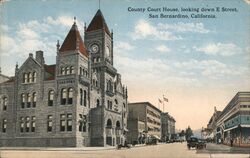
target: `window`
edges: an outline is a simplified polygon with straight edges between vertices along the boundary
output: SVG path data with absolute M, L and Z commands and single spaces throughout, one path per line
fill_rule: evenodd
M 64 75 L 65 75 L 65 68 L 63 66 L 61 69 L 61 74 Z
M 112 122 L 109 118 L 107 121 L 106 127 L 107 125 L 107 128 L 112 128 Z
M 6 111 L 7 109 L 7 97 L 3 97 L 3 111 Z
M 73 102 L 73 88 L 69 88 L 68 91 L 68 104 L 72 104 Z
M 36 107 L 37 96 L 35 91 L 33 94 L 33 107 Z
M 67 131 L 72 131 L 72 114 L 67 114 Z
M 118 102 L 117 99 L 115 99 L 115 103 L 117 106 Z
M 70 68 L 70 74 L 74 74 L 74 67 L 72 65 Z
M 25 94 L 22 94 L 21 97 L 21 108 L 25 108 Z
M 70 74 L 70 67 L 66 67 L 66 74 L 65 72 L 66 75 Z
M 107 100 L 109 101 L 107 101 L 108 107 L 108 109 L 112 110 L 112 101 Z
M 84 91 L 84 106 L 86 106 L 87 102 L 87 93 L 85 89 Z
M 28 93 L 27 96 L 27 108 L 30 108 L 31 106 L 31 94 Z
M 36 117 L 34 116 L 32 116 L 31 128 L 31 132 L 35 132 L 35 125 Z
M 126 109 L 126 106 L 124 102 L 123 105 L 124 109 Z
M 29 132 L 30 128 L 30 118 L 28 117 L 26 117 L 26 132 Z
M 97 107 L 100 106 L 100 102 L 98 98 L 97 101 Z
M 83 74 L 82 71 L 82 67 L 80 67 L 80 70 L 79 74 L 82 75 Z
M 22 117 L 20 117 L 21 122 L 20 123 L 20 132 L 23 133 L 24 131 L 24 118 Z
M 5 133 L 6 133 L 7 127 L 7 119 L 3 119 L 2 128 L 2 132 Z
M 52 90 L 50 90 L 48 96 L 48 106 L 53 106 L 54 95 L 54 91 Z
M 67 92 L 65 88 L 64 87 L 61 91 L 61 105 L 65 105 L 66 104 Z
M 29 71 L 28 80 L 29 83 L 32 82 L 32 73 L 30 72 Z
M 80 89 L 80 105 L 84 104 L 83 103 L 82 101 L 83 99 L 83 91 L 84 90 Z
M 47 128 L 47 132 L 52 132 L 52 124 L 53 126 L 52 119 L 52 115 L 48 115 Z
M 65 121 L 66 123 L 65 118 L 65 114 L 61 114 L 60 117 L 60 131 L 65 131 L 65 125 L 66 127 Z
M 28 74 L 26 73 L 24 73 L 24 83 L 28 83 Z
M 33 75 L 32 82 L 36 82 L 37 76 L 36 72 L 33 72 Z

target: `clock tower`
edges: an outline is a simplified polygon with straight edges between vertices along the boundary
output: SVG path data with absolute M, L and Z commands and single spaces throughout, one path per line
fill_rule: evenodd
M 113 33 L 109 31 L 109 29 L 106 23 L 102 13 L 100 9 L 99 9 L 95 15 L 91 22 L 85 30 L 85 44 L 88 50 L 92 53 L 91 55 L 92 63 L 96 63 L 103 62 L 110 63 L 108 64 L 113 65 Z

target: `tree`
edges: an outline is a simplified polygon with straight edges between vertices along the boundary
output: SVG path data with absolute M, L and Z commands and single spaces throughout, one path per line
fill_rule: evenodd
M 179 134 L 180 138 L 181 137 L 185 136 L 185 132 L 186 131 L 182 130 L 181 131 Z
M 193 131 L 192 130 L 189 125 L 188 128 L 186 130 L 185 135 L 187 141 L 193 134 Z

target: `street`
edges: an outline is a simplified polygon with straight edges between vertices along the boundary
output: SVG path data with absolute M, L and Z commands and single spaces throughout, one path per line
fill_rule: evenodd
M 130 149 L 125 149 L 117 150 L 115 149 L 103 150 L 83 151 L 78 149 L 70 148 L 65 149 L 61 148 L 54 151 L 50 149 L 35 150 L 31 150 L 27 148 L 27 150 L 1 150 L 1 158 L 249 158 L 250 156 L 249 154 L 208 154 L 210 153 L 196 154 L 196 149 L 188 150 L 185 143 L 174 143 L 172 144 L 162 144 L 150 146 L 134 147 Z

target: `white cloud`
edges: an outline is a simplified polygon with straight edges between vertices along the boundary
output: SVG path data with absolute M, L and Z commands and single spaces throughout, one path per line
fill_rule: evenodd
M 238 46 L 233 43 L 210 43 L 210 44 L 200 47 L 194 47 L 195 50 L 198 51 L 202 52 L 209 55 L 217 55 L 226 56 L 230 56 L 234 55 L 238 53 L 241 53 L 242 50 Z
M 47 17 L 45 21 L 49 24 L 54 25 L 61 25 L 68 26 L 72 26 L 73 22 L 73 18 L 68 16 L 61 16 L 55 19 L 49 16 L 50 17 Z
M 5 32 L 9 31 L 9 27 L 6 25 L 0 25 L 0 31 Z
M 158 52 L 165 53 L 172 51 L 171 50 L 171 49 L 164 45 L 160 45 L 155 48 Z
M 178 23 L 173 24 L 169 24 L 165 23 L 167 24 L 160 23 L 158 24 L 158 28 L 166 30 L 171 30 L 175 32 L 191 32 L 204 33 L 208 33 L 211 31 L 205 28 L 203 23 L 186 23 L 180 22 Z
M 190 71 L 200 70 L 202 75 L 206 77 L 208 77 L 212 79 L 216 79 L 221 77 L 225 78 L 231 76 L 235 76 L 243 74 L 247 71 L 247 69 L 242 67 L 237 66 L 237 67 L 229 65 L 227 65 L 216 60 L 204 60 L 200 61 L 192 59 L 191 60 L 184 62 L 175 62 L 174 65 L 177 68 L 179 68 L 183 70 Z
M 250 0 L 243 0 L 248 4 L 250 4 Z
M 199 33 L 210 33 L 211 31 L 205 28 L 204 24 L 202 23 L 185 23 L 181 22 L 172 24 L 164 23 L 159 23 L 155 25 L 155 26 L 150 23 L 147 21 L 143 20 L 139 20 L 138 23 L 136 23 L 133 34 L 131 34 L 132 38 L 135 39 L 154 39 L 161 40 L 180 40 L 183 38 L 179 35 L 176 34 L 179 33 L 184 33 L 188 32 Z
M 166 30 L 160 29 L 155 26 L 152 25 L 148 22 L 144 20 L 139 20 L 135 27 L 134 33 L 131 34 L 133 39 L 146 39 L 167 40 L 178 40 L 183 39 L 179 36 L 176 36 L 170 32 Z
M 135 46 L 134 46 L 127 42 L 119 41 L 120 42 L 116 42 L 115 46 L 115 50 L 118 51 L 129 51 L 135 49 Z

